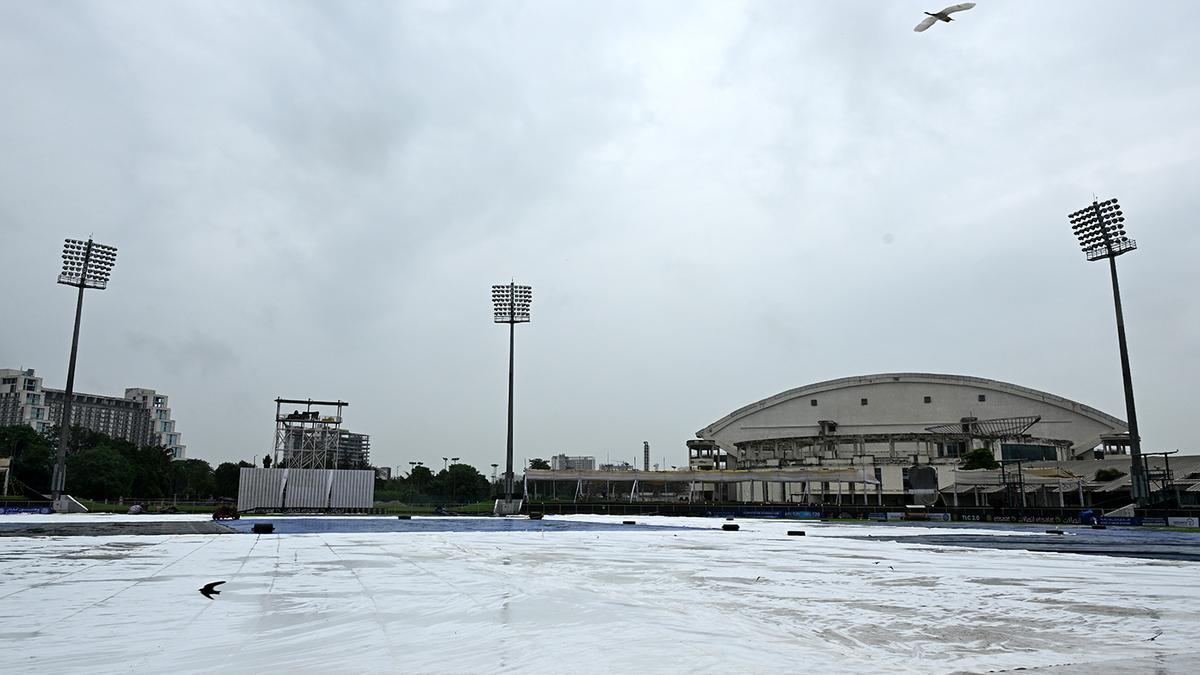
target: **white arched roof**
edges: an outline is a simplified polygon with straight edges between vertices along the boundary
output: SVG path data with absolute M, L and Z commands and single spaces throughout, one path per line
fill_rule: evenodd
M 908 426 L 915 430 L 927 424 L 954 422 L 969 413 L 982 419 L 1032 413 L 1042 415 L 1046 422 L 1045 437 L 1071 439 L 1077 449 L 1097 445 L 1102 434 L 1127 432 L 1126 422 L 1094 408 L 1054 394 L 996 380 L 960 375 L 925 373 L 882 373 L 818 382 L 786 391 L 739 408 L 696 433 L 697 438 L 717 440 L 724 448 L 743 439 L 809 435 L 798 431 L 815 425 L 814 418 L 823 415 L 840 422 L 856 421 L 865 426 L 896 428 Z M 867 398 L 873 395 L 884 399 L 872 408 L 858 409 L 847 400 L 860 395 Z M 927 389 L 940 392 L 938 406 L 921 406 L 918 394 Z M 997 393 L 1003 405 L 974 404 L 976 393 Z M 809 410 L 800 399 L 820 399 L 838 407 Z M 896 392 L 907 392 L 902 406 L 886 399 L 896 399 Z M 931 417 L 940 413 L 942 418 Z

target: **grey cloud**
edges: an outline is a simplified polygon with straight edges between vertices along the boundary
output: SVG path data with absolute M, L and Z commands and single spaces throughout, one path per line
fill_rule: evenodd
M 36 366 L 51 383 L 64 379 L 72 299 L 52 282 L 60 238 L 88 234 L 122 248 L 112 287 L 87 299 L 80 383 L 104 391 L 148 385 L 170 394 L 189 452 L 216 462 L 263 453 L 269 441 L 274 395 L 349 399 L 348 426 L 372 434 L 376 461 L 391 465 L 455 452 L 482 467 L 503 450 L 506 335 L 489 321 L 488 285 L 513 278 L 535 285 L 534 321 L 518 334 L 518 455 L 636 453 L 642 441 L 677 459 L 690 433 L 742 404 L 807 382 L 883 370 L 952 371 L 1018 382 L 1124 415 L 1105 270 L 1081 260 L 1064 218 L 1096 193 L 1120 195 L 1142 248 L 1121 262 L 1142 425 L 1148 446 L 1195 448 L 1186 421 L 1189 384 L 1199 375 L 1195 250 L 1193 175 L 1200 173 L 1200 86 L 1188 74 L 1200 54 L 1192 34 L 1200 9 L 1187 2 L 1168 3 L 1169 22 L 1132 20 L 1118 2 L 984 3 L 943 32 L 912 34 L 918 4 L 863 1 L 832 3 L 353 3 L 9 3 L 0 8 L 0 75 L 8 86 L 0 118 L 0 236 L 8 285 L 0 297 L 0 365 Z

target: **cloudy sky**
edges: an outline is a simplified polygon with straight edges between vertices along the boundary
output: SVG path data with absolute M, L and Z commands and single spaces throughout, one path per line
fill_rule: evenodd
M 563 452 L 633 460 L 648 439 L 654 462 L 682 463 L 686 438 L 741 405 L 811 381 L 878 372 L 927 370 L 989 377 L 1050 391 L 1125 417 L 1107 270 L 1080 254 L 1065 216 L 1093 199 L 1119 196 L 1140 250 L 1120 259 L 1134 377 L 1145 448 L 1200 450 L 1192 424 L 1200 366 L 1199 250 L 1200 102 L 1200 3 L 1157 2 L 1152 16 L 1129 2 L 981 2 L 956 22 L 913 33 L 928 0 L 698 2 L 22 2 L 0 1 L 0 270 L 0 367 L 34 367 L 50 387 L 65 383 L 74 296 L 55 282 L 63 237 L 93 237 L 121 249 L 112 284 L 86 300 L 76 389 L 113 395 L 138 385 L 168 393 L 190 456 L 216 462 L 264 455 L 271 447 L 275 396 L 348 399 L 347 427 L 372 435 L 374 463 L 393 466 L 457 455 L 481 468 L 504 460 L 507 330 L 491 323 L 490 285 L 514 279 L 534 286 L 533 323 L 517 327 L 517 460 Z

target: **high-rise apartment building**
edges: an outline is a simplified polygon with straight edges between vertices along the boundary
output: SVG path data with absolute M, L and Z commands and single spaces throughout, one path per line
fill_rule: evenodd
M 170 451 L 174 459 L 185 459 L 186 448 L 172 418 L 167 396 L 146 388 L 128 388 L 124 398 L 77 392 L 72 395 L 71 424 L 131 442 L 139 446 L 162 446 Z M 28 425 L 40 432 L 46 432 L 61 421 L 65 391 L 44 387 L 33 369 L 0 369 L 0 425 Z
M 35 375 L 34 369 L 0 369 L 0 426 L 27 425 L 40 432 L 48 431 L 55 423 L 51 415 L 42 386 L 42 378 Z
M 168 396 L 146 388 L 125 388 L 125 399 L 137 402 L 150 413 L 150 436 L 153 444 L 161 446 L 170 450 L 174 459 L 184 459 L 186 454 L 186 446 L 182 444 L 180 433 L 175 429 L 176 424 L 172 417 Z

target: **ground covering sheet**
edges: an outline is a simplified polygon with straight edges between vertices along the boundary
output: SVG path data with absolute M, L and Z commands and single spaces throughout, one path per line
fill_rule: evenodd
M 394 531 L 383 521 L 365 531 L 301 533 L 303 526 L 275 534 L 30 537 L 0 537 L 0 643 L 5 663 L 22 672 L 580 672 L 982 672 L 1051 667 L 1053 672 L 1145 672 L 1196 672 L 1200 613 L 1200 564 L 1194 562 L 919 543 L 921 535 L 947 532 L 942 528 L 739 520 L 740 531 L 722 532 L 720 519 L 639 517 L 635 526 L 620 525 L 623 518 L 576 516 L 546 519 L 543 530 L 478 525 L 483 519 Z M 111 520 L 126 518 L 95 516 L 11 516 L 2 522 Z M 977 537 L 1036 536 L 1036 530 L 958 529 Z M 196 589 L 222 579 L 221 595 L 208 601 Z

